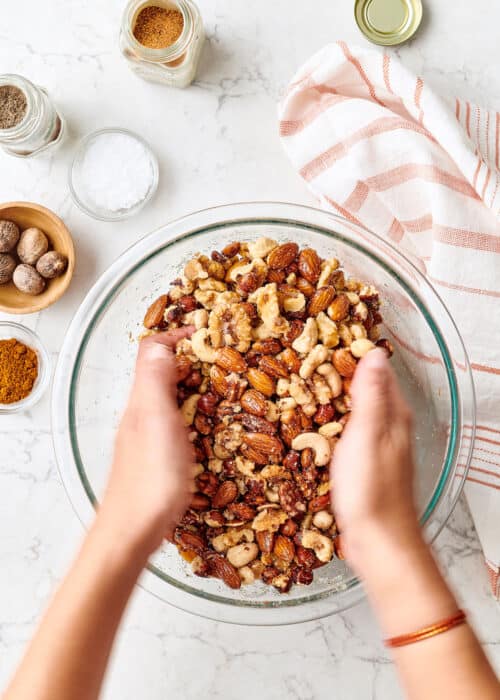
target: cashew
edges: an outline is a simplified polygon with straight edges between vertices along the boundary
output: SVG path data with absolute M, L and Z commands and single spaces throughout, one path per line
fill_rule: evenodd
M 192 473 L 193 479 L 204 471 L 204 467 L 203 464 L 199 463 L 195 463 L 193 466 Z M 197 437 L 196 433 L 195 434 Z
M 208 272 L 198 258 L 194 258 L 186 264 L 184 269 L 184 273 L 187 279 L 191 280 L 204 279 L 208 278 Z
M 198 360 L 197 356 L 194 354 L 192 346 L 191 340 L 187 338 L 183 338 L 177 343 L 176 350 L 176 356 L 185 356 L 195 364 Z
M 276 422 L 279 418 L 279 410 L 275 403 L 271 401 L 266 401 L 267 408 L 267 412 L 265 416 L 266 420 L 272 422 Z
M 254 534 L 253 530 L 247 527 L 242 529 L 231 529 L 215 537 L 210 541 L 215 551 L 221 553 L 238 544 L 243 540 L 248 543 L 254 542 Z
M 193 424 L 197 408 L 198 399 L 200 398 L 200 394 L 193 394 L 185 400 L 181 408 L 181 412 L 183 416 L 186 427 Z
M 272 331 L 281 334 L 286 332 L 289 327 L 288 321 L 280 315 L 277 287 L 276 283 L 270 283 L 254 291 L 249 297 L 249 302 L 256 303 L 258 312 L 260 317 L 267 328 Z
M 353 311 L 355 316 L 361 320 L 361 321 L 365 321 L 367 319 L 368 315 L 368 309 L 367 305 L 363 302 L 358 302 L 354 307 Z
M 276 488 L 267 488 L 265 491 L 265 495 L 267 499 L 268 502 L 273 503 L 279 503 L 280 499 L 279 494 Z
M 296 285 L 297 277 L 296 273 L 292 272 L 286 278 L 286 284 L 288 284 L 290 286 L 294 286 Z
M 326 530 L 333 524 L 334 520 L 333 516 L 329 511 L 323 510 L 314 514 L 313 519 L 313 525 L 318 528 L 322 530 Z
M 313 318 L 308 318 L 301 334 L 296 338 L 292 344 L 293 349 L 300 353 L 305 354 L 309 353 L 317 344 L 318 338 L 318 331 L 315 319 Z
M 255 574 L 249 566 L 242 566 L 238 571 L 243 586 L 244 585 L 249 585 L 255 582 Z
M 274 240 L 266 237 L 262 237 L 253 242 L 248 242 L 248 253 L 252 259 L 257 258 L 261 259 L 266 257 L 273 249 L 277 247 L 278 243 Z
M 325 405 L 330 403 L 332 399 L 332 393 L 330 388 L 325 378 L 315 372 L 311 380 L 313 393 L 317 401 L 320 405 Z
M 225 283 L 219 280 L 210 277 L 206 279 L 200 279 L 197 287 L 201 290 L 212 290 L 218 292 L 223 292 L 227 290 L 227 287 Z
M 342 322 L 338 325 L 339 336 L 342 341 L 346 347 L 350 346 L 353 340 L 349 327 L 346 323 Z
M 321 271 L 320 276 L 318 280 L 317 287 L 318 289 L 328 285 L 330 278 L 332 274 L 339 266 L 339 261 L 335 258 L 331 258 L 333 259 L 325 260 L 321 265 Z
M 228 549 L 226 556 L 230 563 L 237 568 L 245 566 L 257 557 L 259 551 L 258 546 L 254 543 L 244 543 L 242 544 L 236 545 Z
M 208 313 L 206 309 L 196 309 L 193 311 L 189 312 L 184 315 L 184 319 L 183 323 L 186 325 L 194 325 L 197 330 L 202 328 L 206 328 L 208 323 Z
M 276 404 L 279 411 L 282 414 L 287 411 L 295 409 L 297 405 L 297 403 L 295 399 L 291 397 L 282 398 L 278 399 L 277 404 Z
M 371 350 L 375 349 L 375 345 L 372 341 L 365 338 L 361 338 L 352 342 L 350 349 L 353 356 L 357 358 L 361 358 L 365 356 Z
M 205 290 L 195 289 L 194 295 L 197 301 L 205 308 L 211 310 L 215 305 L 217 300 L 218 294 L 215 290 Z
M 302 546 L 313 550 L 320 561 L 325 563 L 331 560 L 333 556 L 333 543 L 330 538 L 318 532 L 311 530 L 307 530 L 302 533 Z
M 292 441 L 292 449 L 299 451 L 309 447 L 314 451 L 314 462 L 316 466 L 324 466 L 328 464 L 330 459 L 331 453 L 330 445 L 328 439 L 319 433 L 310 432 L 297 435 Z
M 323 425 L 319 427 L 318 432 L 322 435 L 328 438 L 333 437 L 341 433 L 343 429 L 343 425 L 339 422 L 333 421 Z
M 337 371 L 331 363 L 326 363 L 319 366 L 316 370 L 318 374 L 324 376 L 332 392 L 332 397 L 337 398 L 342 392 L 342 379 Z
M 319 340 L 328 348 L 336 347 L 339 342 L 339 338 L 337 324 L 328 317 L 324 312 L 320 312 L 316 317 L 316 323 L 318 328 Z
M 363 324 L 358 322 L 350 324 L 349 328 L 351 335 L 354 340 L 358 340 L 362 339 L 367 338 L 367 333 L 365 328 Z
M 310 378 L 316 368 L 327 360 L 329 353 L 328 349 L 323 345 L 318 344 L 312 349 L 302 363 L 299 372 L 300 377 L 304 379 Z
M 346 294 L 347 299 L 348 298 L 350 305 L 354 305 L 358 304 L 360 300 L 358 294 L 354 292 L 350 291 L 346 292 Z
M 218 474 L 222 472 L 223 464 L 223 459 L 213 458 L 208 460 L 208 467 L 209 471 L 214 472 L 212 473 Z
M 197 358 L 203 362 L 211 363 L 211 364 L 215 363 L 217 353 L 216 349 L 211 346 L 208 341 L 209 333 L 206 328 L 202 328 L 192 333 L 191 340 L 192 349 Z
M 286 295 L 283 301 L 283 307 L 286 312 L 297 312 L 301 311 L 305 308 L 306 302 L 305 296 L 301 292 L 297 292 L 294 294 Z

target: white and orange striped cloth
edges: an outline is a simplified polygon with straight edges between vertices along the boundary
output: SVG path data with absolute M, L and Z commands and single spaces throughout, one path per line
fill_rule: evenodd
M 412 74 L 392 55 L 339 42 L 323 48 L 304 65 L 295 76 L 280 107 L 280 133 L 286 153 L 321 205 L 393 241 L 415 257 L 453 314 L 467 346 L 476 384 L 478 432 L 466 492 L 486 560 L 494 593 L 500 598 L 500 177 L 499 166 L 500 114 L 457 99 L 451 103 L 440 98 L 418 77 Z

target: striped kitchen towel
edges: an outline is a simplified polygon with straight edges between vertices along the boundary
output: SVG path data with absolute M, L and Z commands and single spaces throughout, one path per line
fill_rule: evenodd
M 337 42 L 322 49 L 297 72 L 280 107 L 280 132 L 284 148 L 293 164 L 322 205 L 402 246 L 421 267 L 446 303 L 464 337 L 473 370 L 477 396 L 477 437 L 466 492 L 489 570 L 493 592 L 500 598 L 500 177 L 499 167 L 500 115 L 464 100 L 444 101 L 424 81 L 407 70 L 394 56 Z

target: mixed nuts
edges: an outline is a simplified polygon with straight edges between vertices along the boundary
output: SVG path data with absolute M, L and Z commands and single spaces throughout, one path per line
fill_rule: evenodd
M 347 278 L 336 258 L 324 260 L 311 248 L 300 249 L 295 242 L 280 243 L 268 238 L 246 243 L 234 242 L 209 257 L 200 254 L 188 262 L 181 277 L 173 282 L 169 291 L 154 301 L 145 315 L 144 326 L 151 332 L 192 324 L 196 328 L 192 336 L 177 345 L 178 403 L 196 453 L 196 489 L 189 508 L 174 532 L 174 542 L 197 576 L 215 576 L 234 589 L 259 579 L 285 593 L 294 584 L 310 585 L 315 569 L 342 555 L 338 529 L 330 505 L 330 483 L 329 466 L 333 450 L 349 418 L 351 381 L 359 359 L 378 345 L 392 355 L 391 343 L 380 337 L 379 293 L 361 281 Z

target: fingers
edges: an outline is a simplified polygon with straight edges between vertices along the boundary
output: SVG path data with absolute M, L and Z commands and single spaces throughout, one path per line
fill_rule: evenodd
M 395 374 L 383 350 L 372 350 L 360 362 L 356 371 L 351 390 L 353 404 L 351 421 L 362 424 L 365 432 L 379 435 L 384 433 L 395 421 L 406 420 L 409 414 L 409 410 L 400 390 Z
M 179 341 L 191 335 L 195 329 L 192 325 L 149 336 L 140 342 L 136 366 L 136 384 L 142 384 L 168 386 L 173 386 L 176 382 L 176 368 L 173 351 Z

